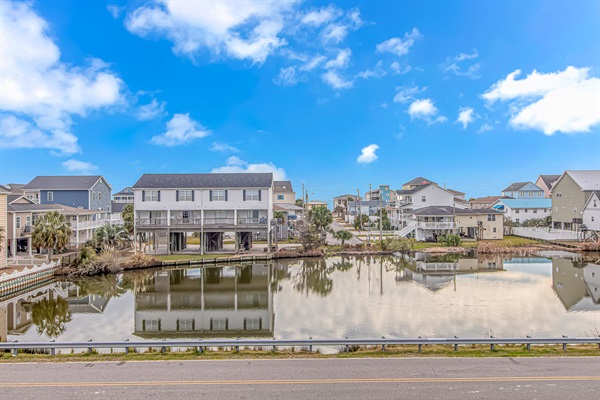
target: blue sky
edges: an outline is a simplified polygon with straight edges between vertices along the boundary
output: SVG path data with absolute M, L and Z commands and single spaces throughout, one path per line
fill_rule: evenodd
M 304 182 L 312 198 L 327 200 L 341 193 L 365 192 L 369 185 L 388 184 L 395 188 L 418 175 L 467 193 L 469 197 L 497 194 L 511 182 L 537 179 L 538 174 L 558 174 L 567 169 L 600 169 L 600 6 L 597 1 L 447 2 L 326 2 L 290 1 L 187 2 L 142 0 L 127 2 L 0 2 L 2 46 L 0 105 L 1 183 L 24 182 L 43 174 L 103 174 L 116 191 L 133 184 L 142 173 L 233 171 L 271 171 L 292 181 L 298 194 Z

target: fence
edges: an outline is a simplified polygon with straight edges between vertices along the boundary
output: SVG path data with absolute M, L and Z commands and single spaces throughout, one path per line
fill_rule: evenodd
M 512 235 L 535 239 L 550 241 L 579 241 L 579 234 L 575 231 L 544 228 L 512 227 Z
M 560 338 L 533 338 L 529 336 L 525 338 L 423 338 L 401 339 L 386 338 L 376 339 L 291 339 L 225 339 L 170 341 L 144 341 L 132 342 L 128 341 L 110 342 L 52 342 L 8 342 L 0 343 L 0 350 L 11 350 L 14 357 L 18 354 L 18 350 L 49 349 L 51 355 L 55 355 L 56 349 L 87 349 L 90 353 L 95 349 L 109 349 L 122 348 L 126 354 L 132 348 L 160 348 L 162 352 L 166 352 L 168 348 L 194 348 L 201 352 L 208 348 L 231 348 L 238 352 L 240 348 L 272 348 L 273 352 L 280 348 L 303 347 L 312 352 L 313 346 L 328 347 L 343 347 L 345 352 L 350 351 L 350 346 L 380 346 L 383 352 L 386 346 L 395 345 L 417 345 L 420 353 L 423 345 L 453 345 L 456 352 L 460 345 L 489 345 L 492 352 L 496 345 L 525 345 L 528 351 L 531 345 L 562 345 L 563 350 L 567 350 L 567 345 L 598 344 L 600 349 L 600 337 L 592 337 L 570 338 L 564 336 Z

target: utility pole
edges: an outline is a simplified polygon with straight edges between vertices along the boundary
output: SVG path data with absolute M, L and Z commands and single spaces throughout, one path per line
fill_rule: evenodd
M 372 232 L 372 225 L 370 221 L 369 223 L 369 232 L 368 237 L 369 243 L 370 243 Z M 370 182 L 369 187 L 369 200 L 372 201 L 372 186 Z M 368 206 L 369 212 L 370 210 L 370 206 Z M 370 215 L 370 212 L 369 213 Z
M 382 245 L 383 241 L 383 229 L 382 210 L 382 200 L 381 189 L 379 194 L 380 200 L 380 238 L 380 242 Z
M 361 216 L 360 197 L 360 193 L 358 188 L 357 191 L 357 199 L 355 203 L 357 207 L 357 216 L 359 219 L 359 231 L 362 231 L 362 221 Z

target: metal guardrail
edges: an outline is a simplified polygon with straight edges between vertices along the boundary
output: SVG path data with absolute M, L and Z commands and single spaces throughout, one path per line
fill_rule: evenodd
M 398 339 L 381 337 L 381 339 L 275 339 L 223 339 L 168 341 L 127 341 L 95 342 L 91 341 L 83 342 L 8 342 L 0 343 L 0 350 L 10 350 L 15 357 L 21 349 L 49 349 L 54 356 L 56 349 L 87 349 L 91 352 L 95 349 L 108 349 L 123 348 L 127 354 L 131 348 L 160 348 L 163 353 L 169 347 L 182 348 L 195 348 L 202 352 L 205 348 L 233 348 L 238 352 L 240 347 L 251 348 L 258 348 L 271 347 L 275 352 L 278 347 L 282 348 L 300 346 L 308 349 L 312 352 L 313 346 L 330 347 L 344 347 L 344 351 L 348 352 L 351 346 L 381 346 L 383 352 L 386 346 L 395 345 L 417 345 L 420 353 L 423 345 L 453 345 L 456 352 L 459 345 L 489 345 L 491 351 L 495 350 L 495 345 L 526 345 L 529 351 L 531 345 L 552 345 L 560 344 L 566 351 L 567 345 L 598 344 L 600 349 L 600 337 L 579 337 L 571 338 L 564 336 L 560 338 L 493 338 L 416 338 Z

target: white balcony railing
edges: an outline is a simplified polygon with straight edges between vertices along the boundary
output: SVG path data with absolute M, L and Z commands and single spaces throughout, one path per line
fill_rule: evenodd
M 105 225 L 111 221 L 108 219 L 101 219 L 103 220 L 88 221 L 84 221 L 76 223 L 71 223 L 72 228 L 76 230 L 95 229 Z

